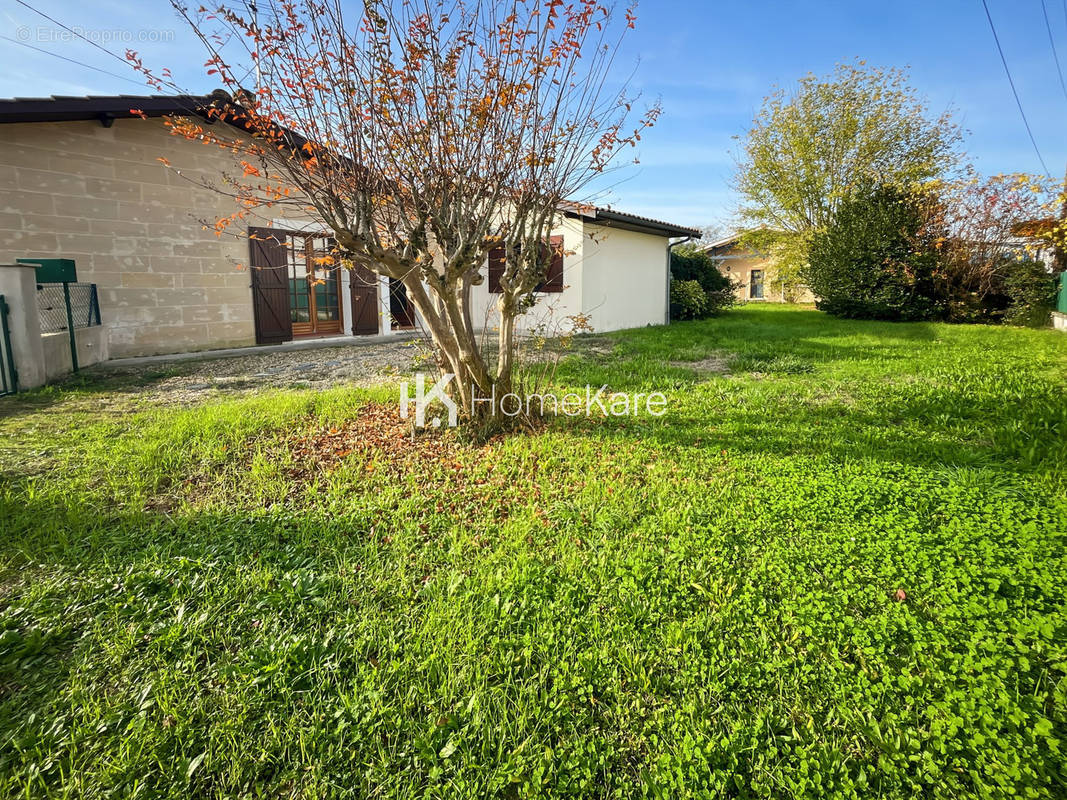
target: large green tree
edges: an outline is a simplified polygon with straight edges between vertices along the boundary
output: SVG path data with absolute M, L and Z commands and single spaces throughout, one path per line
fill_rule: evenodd
M 778 279 L 788 283 L 796 279 L 805 260 L 812 234 L 828 227 L 842 203 L 873 186 L 911 187 L 943 174 L 958 163 L 962 132 L 948 111 L 934 115 L 925 99 L 908 83 L 906 70 L 872 68 L 861 61 L 839 65 L 828 76 L 807 75 L 790 88 L 776 88 L 766 99 L 742 142 L 735 184 L 741 198 L 740 216 L 750 232 L 750 244 L 773 251 L 778 263 Z

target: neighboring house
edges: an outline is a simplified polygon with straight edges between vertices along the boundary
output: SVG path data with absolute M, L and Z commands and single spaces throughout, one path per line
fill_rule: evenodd
M 238 167 L 231 152 L 170 134 L 162 118 L 169 115 L 195 116 L 212 98 L 193 96 L 114 96 L 0 100 L 0 176 L 6 189 L 0 200 L 0 263 L 13 263 L 16 258 L 70 258 L 76 261 L 79 281 L 96 283 L 112 356 L 134 356 L 287 341 L 294 338 L 393 333 L 418 324 L 400 284 L 362 270 L 323 267 L 315 262 L 330 243 L 321 227 L 281 216 L 216 236 L 213 222 L 235 211 L 233 200 L 210 188 Z M 579 209 L 568 211 L 552 237 L 562 250 L 543 286 L 543 300 L 521 321 L 521 327 L 565 328 L 569 315 L 586 314 L 597 331 L 668 322 L 668 239 L 700 235 L 697 230 L 603 209 Z M 473 307 L 491 327 L 495 316 L 493 261 L 490 257 L 484 283 L 474 288 Z
M 807 287 L 788 289 L 782 284 L 773 281 L 774 273 L 773 257 L 766 253 L 760 253 L 742 245 L 740 234 L 734 234 L 702 246 L 704 250 L 719 264 L 720 270 L 737 284 L 737 297 L 739 301 L 757 301 L 813 303 L 815 298 Z

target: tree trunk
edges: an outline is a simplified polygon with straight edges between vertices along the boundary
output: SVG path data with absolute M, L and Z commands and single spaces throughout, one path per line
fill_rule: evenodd
M 460 418 L 483 419 L 494 415 L 501 392 L 496 393 L 496 403 L 492 402 L 494 382 L 480 352 L 470 311 L 470 280 L 460 279 L 429 291 L 418 276 L 408 275 L 404 280 L 409 296 L 419 313 L 437 350 L 441 369 L 455 376 L 448 388 L 449 394 L 458 402 Z
M 510 392 L 513 388 L 512 375 L 514 367 L 515 333 L 515 316 L 507 301 L 501 303 L 498 342 L 499 351 L 496 378 L 497 393 L 502 396 Z

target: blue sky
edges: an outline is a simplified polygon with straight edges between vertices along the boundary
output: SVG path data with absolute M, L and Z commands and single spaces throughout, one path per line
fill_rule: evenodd
M 665 112 L 659 124 L 646 135 L 640 149 L 641 165 L 613 175 L 610 202 L 618 209 L 692 225 L 729 224 L 737 201 L 730 188 L 737 134 L 742 135 L 772 85 L 790 83 L 808 72 L 825 73 L 839 62 L 861 58 L 876 66 L 910 66 L 912 83 L 938 111 L 952 105 L 969 134 L 966 151 L 984 173 L 1041 170 L 1022 123 L 979 0 L 898 0 L 894 2 L 713 2 L 709 0 L 643 0 L 637 27 L 626 43 L 619 62 L 628 70 L 636 64 L 635 84 L 647 99 L 660 99 Z M 62 31 L 13 0 L 5 0 L 0 12 L 0 96 L 46 96 L 52 94 L 139 93 L 137 84 L 86 69 L 6 40 L 13 39 L 122 75 L 136 76 L 116 60 L 80 40 L 64 41 Z M 128 46 L 118 37 L 131 37 L 148 64 L 170 67 L 182 85 L 196 92 L 216 88 L 202 73 L 202 52 L 164 0 L 131 3 L 114 0 L 26 0 L 68 26 L 84 28 L 118 55 Z M 1061 88 L 1039 0 L 987 0 L 1042 156 L 1053 174 L 1061 175 L 1067 162 L 1067 97 Z M 1067 0 L 1045 0 L 1061 64 L 1067 69 Z

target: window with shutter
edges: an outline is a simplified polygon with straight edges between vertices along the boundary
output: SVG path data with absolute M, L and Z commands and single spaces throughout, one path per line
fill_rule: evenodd
M 563 259 L 564 241 L 562 236 L 552 236 L 548 245 L 544 245 L 545 249 L 551 251 L 551 259 L 547 267 L 545 279 L 534 288 L 534 292 L 547 293 L 558 293 L 563 291 Z M 500 280 L 505 268 L 506 253 L 504 247 L 498 247 L 491 250 L 488 257 L 488 291 L 495 294 L 501 292 Z
M 288 232 L 286 236 L 288 269 L 289 305 L 293 336 L 320 335 L 343 332 L 340 281 L 340 267 L 334 254 L 335 241 L 331 238 L 311 233 Z

